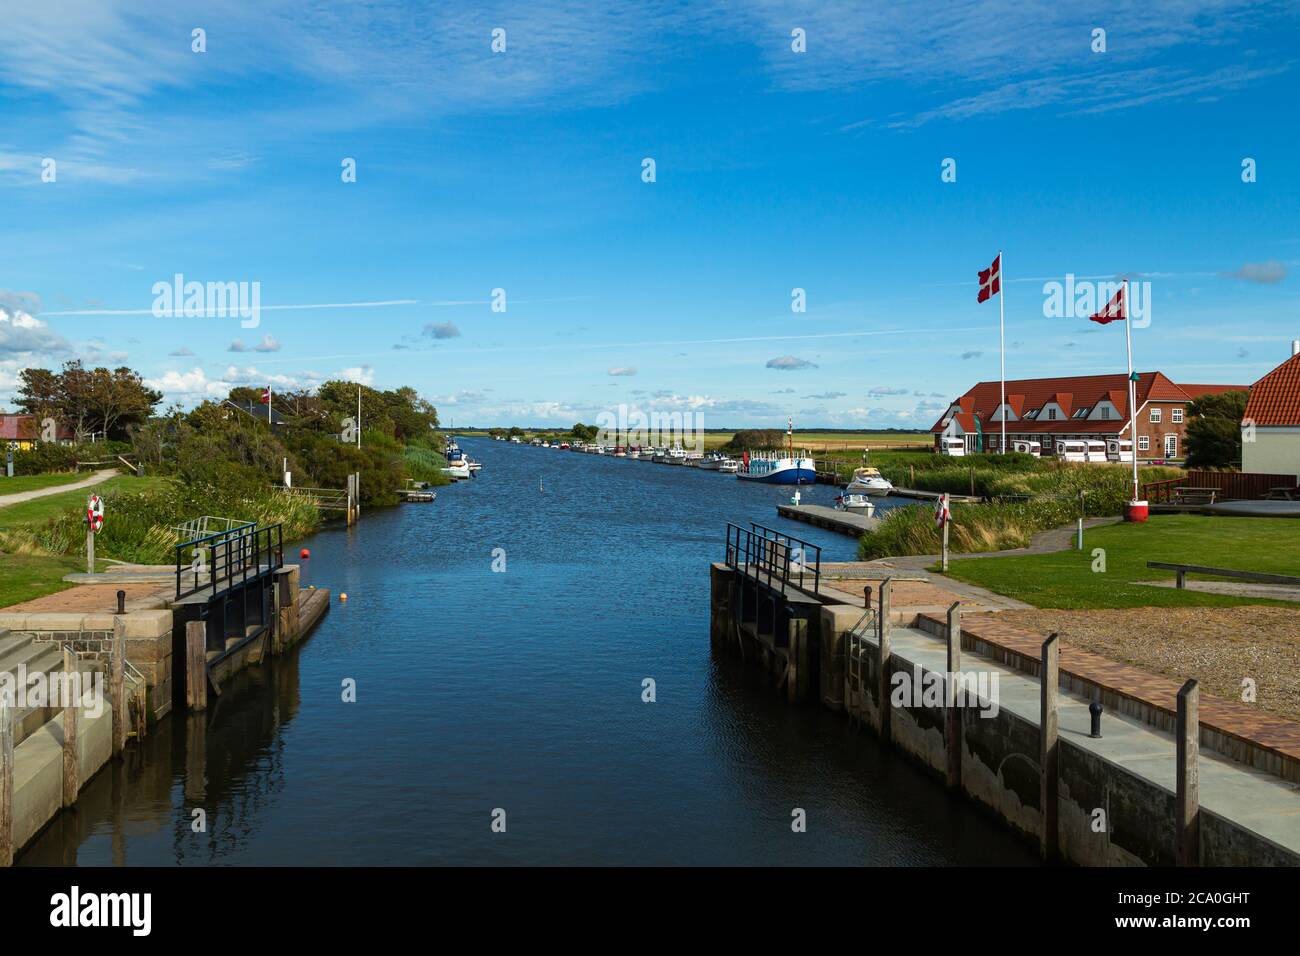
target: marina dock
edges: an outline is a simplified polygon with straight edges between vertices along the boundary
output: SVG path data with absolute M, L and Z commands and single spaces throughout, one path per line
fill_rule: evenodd
M 778 505 L 777 510 L 780 516 L 855 537 L 859 537 L 864 533 L 875 530 L 882 519 L 853 513 L 815 504 L 801 504 L 797 505 Z

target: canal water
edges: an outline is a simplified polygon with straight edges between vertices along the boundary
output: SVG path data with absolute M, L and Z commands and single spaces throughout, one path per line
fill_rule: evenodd
M 478 479 L 439 489 L 436 503 L 369 511 L 356 527 L 327 529 L 308 540 L 303 581 L 333 588 L 336 603 L 313 635 L 292 653 L 242 674 L 202 717 L 175 716 L 161 723 L 129 759 L 105 770 L 21 857 L 21 864 L 851 864 L 1032 864 L 1032 850 L 915 767 L 818 705 L 788 706 L 757 672 L 710 652 L 708 563 L 723 557 L 725 522 L 766 524 L 823 546 L 822 560 L 852 560 L 854 539 L 776 518 L 791 491 L 705 471 L 471 439 L 463 446 L 485 466 Z M 833 489 L 804 489 L 805 500 L 830 504 Z M 791 832 L 794 809 L 806 811 L 806 833 Z M 641 700 L 646 677 L 655 680 L 655 703 Z M 356 681 L 356 701 L 343 702 L 344 681 Z M 505 833 L 491 830 L 496 810 L 504 811 Z

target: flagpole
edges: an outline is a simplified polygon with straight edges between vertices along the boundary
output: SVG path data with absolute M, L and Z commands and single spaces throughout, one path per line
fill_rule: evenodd
M 268 427 L 272 428 L 272 417 L 271 413 L 273 396 L 272 386 L 268 384 L 267 391 L 268 417 Z
M 1128 281 L 1125 277 L 1122 285 L 1124 308 L 1124 317 L 1126 332 L 1126 342 L 1128 362 L 1128 376 L 1130 423 L 1130 437 L 1132 449 L 1133 493 L 1132 499 L 1135 503 L 1139 499 L 1138 456 L 1138 443 L 1136 431 L 1136 384 L 1134 377 L 1131 337 L 1131 310 L 1128 293 Z
M 1005 314 L 1004 309 L 1006 280 L 1005 279 L 1005 261 L 1003 257 L 1003 251 L 999 249 L 999 296 L 1000 318 L 1000 360 L 1001 388 L 1000 401 L 1001 437 L 1000 454 L 1004 454 L 1006 449 L 1006 418 L 1005 367 Z

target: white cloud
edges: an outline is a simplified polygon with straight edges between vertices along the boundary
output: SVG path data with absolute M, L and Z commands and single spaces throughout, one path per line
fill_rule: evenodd
M 40 320 L 21 309 L 10 309 L 0 304 L 0 352 L 19 353 L 43 353 L 68 351 L 71 347 L 69 343 Z
M 615 377 L 634 376 L 638 373 L 636 367 L 612 367 L 608 369 L 607 374 Z

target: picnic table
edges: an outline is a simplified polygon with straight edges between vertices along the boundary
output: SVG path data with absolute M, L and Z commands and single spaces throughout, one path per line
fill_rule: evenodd
M 1219 492 L 1217 487 L 1177 486 L 1175 490 L 1175 504 L 1185 505 L 1213 504 Z
M 1276 500 L 1289 501 L 1300 500 L 1297 496 L 1300 490 L 1293 486 L 1275 486 L 1270 488 L 1265 496 L 1265 500 Z

